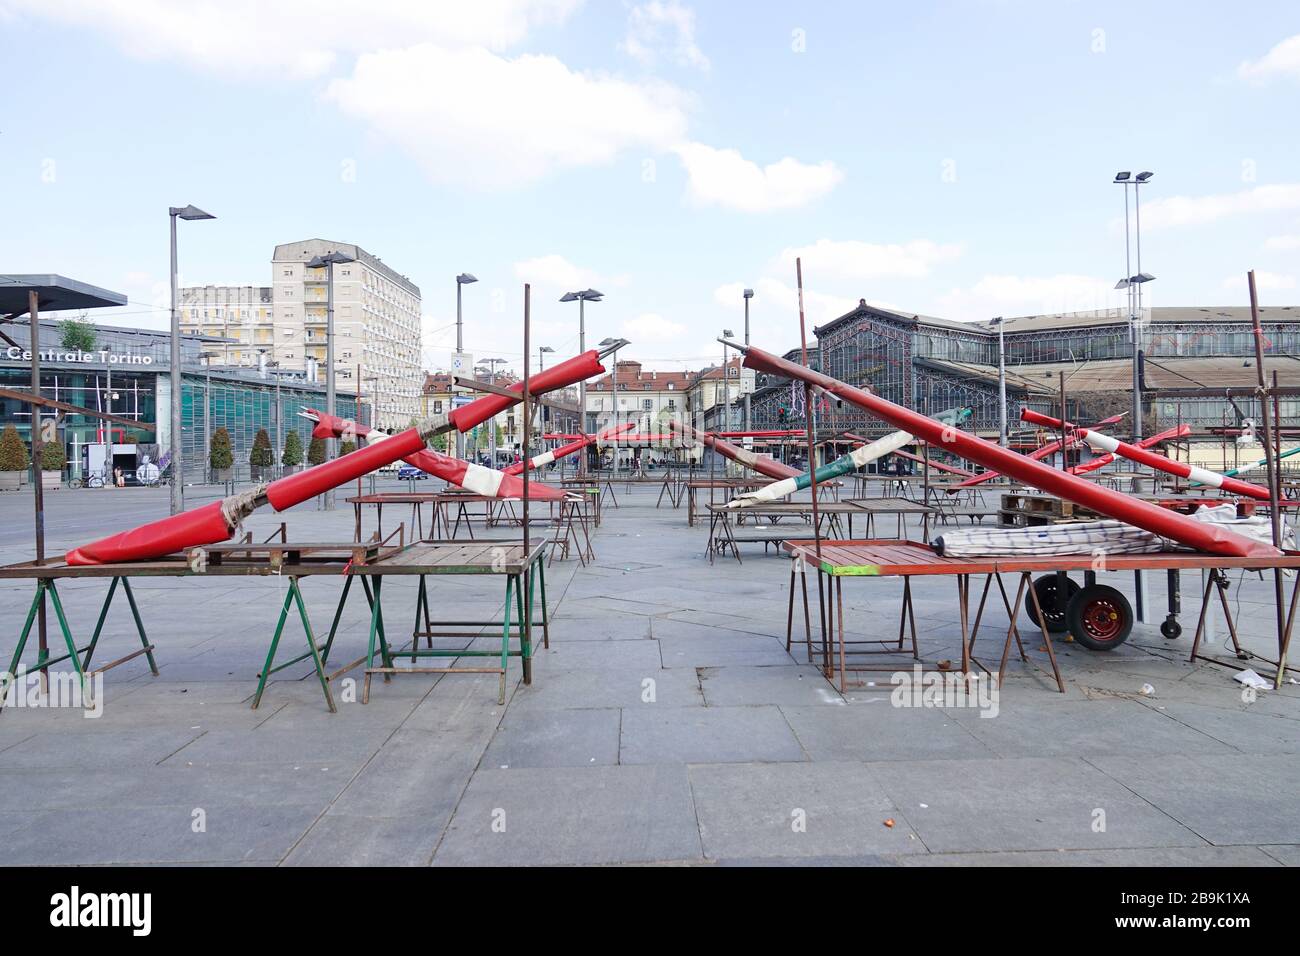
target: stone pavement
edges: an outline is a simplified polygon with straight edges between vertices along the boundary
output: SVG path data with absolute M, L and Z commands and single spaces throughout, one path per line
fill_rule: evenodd
M 595 537 L 596 564 L 557 563 L 548 574 L 553 618 L 551 649 L 538 652 L 533 686 L 524 686 L 513 661 L 508 703 L 498 707 L 495 675 L 405 676 L 374 684 L 370 701 L 328 713 L 308 664 L 280 673 L 257 712 L 248 707 L 283 594 L 283 582 L 272 578 L 142 579 L 135 586 L 162 672 L 153 678 L 141 658 L 106 673 L 104 716 L 86 720 L 78 710 L 8 708 L 0 717 L 0 830 L 6 863 L 435 864 L 777 863 L 1300 865 L 1300 687 L 1293 685 L 1246 702 L 1229 669 L 1185 662 L 1197 601 L 1195 575 L 1184 575 L 1187 635 L 1171 643 L 1145 625 L 1110 655 L 1058 644 L 1068 692 L 1062 696 L 1042 670 L 1014 664 L 994 718 L 970 708 L 892 707 L 887 682 L 842 696 L 785 641 L 787 560 L 746 545 L 744 564 L 703 558 L 707 527 L 687 528 L 685 510 L 657 509 L 652 487 L 619 499 Z M 49 548 L 52 553 L 167 513 L 167 489 L 61 491 L 49 496 Z M 923 657 L 959 657 L 953 582 L 932 581 L 914 589 Z M 864 637 L 895 633 L 900 585 L 861 579 L 845 585 L 848 624 Z M 285 519 L 294 541 L 350 539 L 352 510 L 324 513 L 305 505 L 286 514 L 258 513 L 247 525 L 259 539 Z M 1232 593 L 1249 647 L 1269 652 L 1272 584 L 1234 572 Z M 462 617 L 500 600 L 500 583 L 433 579 L 434 616 Z M 0 561 L 31 558 L 31 497 L 21 492 L 0 497 Z M 30 585 L 7 582 L 0 592 L 0 651 L 7 662 L 30 597 Z M 88 634 L 106 583 L 68 581 L 61 589 L 75 628 Z M 394 634 L 410 619 L 415 583 L 391 577 L 384 599 Z M 107 660 L 133 648 L 130 616 L 115 604 L 100 654 Z M 363 653 L 367 622 L 357 603 L 345 614 L 338 659 Z M 304 585 L 318 630 L 326 627 L 338 581 L 312 578 Z M 281 648 L 297 653 L 302 639 L 291 631 Z M 990 617 L 990 641 L 1005 613 Z

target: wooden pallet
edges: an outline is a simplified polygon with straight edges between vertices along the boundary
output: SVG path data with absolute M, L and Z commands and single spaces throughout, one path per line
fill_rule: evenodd
M 1028 527 L 1082 521 L 1096 520 L 1103 517 L 1096 512 L 1071 501 L 1050 496 L 1015 493 L 1006 493 L 1001 496 L 1001 507 L 999 511 L 999 525 L 1003 527 Z

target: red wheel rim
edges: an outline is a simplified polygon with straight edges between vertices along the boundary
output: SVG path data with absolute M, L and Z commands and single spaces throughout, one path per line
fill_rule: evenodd
M 1081 626 L 1089 636 L 1098 641 L 1110 641 L 1116 639 L 1122 630 L 1123 623 L 1123 612 L 1115 603 L 1105 598 L 1095 598 L 1086 604 L 1080 617 Z

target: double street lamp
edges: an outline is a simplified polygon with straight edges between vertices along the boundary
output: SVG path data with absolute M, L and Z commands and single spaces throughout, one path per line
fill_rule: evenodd
M 750 343 L 750 332 L 749 311 L 750 301 L 754 294 L 754 290 L 746 287 L 743 291 L 744 305 L 744 343 L 748 347 Z M 752 428 L 751 415 L 751 399 L 750 392 L 746 391 L 744 395 L 744 429 L 749 432 Z
M 184 510 L 181 439 L 182 421 L 182 385 L 180 331 L 178 300 L 177 219 L 191 220 L 215 219 L 216 217 L 192 205 L 181 207 L 169 207 L 170 231 L 170 281 L 171 303 L 170 328 L 170 455 L 172 472 L 170 490 L 170 513 L 174 515 Z
M 457 288 L 456 315 L 456 351 L 458 357 L 463 355 L 462 293 L 463 286 L 479 281 L 474 275 L 464 272 L 456 276 Z M 458 430 L 456 436 L 456 449 L 457 457 L 463 459 L 465 450 L 464 443 L 465 439 L 464 434 Z M 463 368 L 458 368 L 454 370 L 456 374 L 464 374 L 467 370 Z
M 1121 171 L 1115 174 L 1113 182 L 1124 187 L 1125 211 L 1125 240 L 1126 260 L 1125 277 L 1118 281 L 1115 288 L 1127 290 L 1128 299 L 1133 361 L 1132 385 L 1133 397 L 1133 412 L 1132 435 L 1135 443 L 1142 438 L 1142 427 L 1141 367 L 1143 358 L 1141 321 L 1142 305 L 1142 286 L 1156 277 L 1142 271 L 1141 266 L 1140 217 L 1140 186 L 1148 182 L 1153 175 L 1150 171 L 1139 172 L 1135 177 L 1130 171 Z M 1131 184 L 1134 191 L 1136 274 L 1132 271 L 1130 255 L 1130 236 L 1128 190 Z
M 603 300 L 603 293 L 593 289 L 589 288 L 585 290 L 565 293 L 559 301 L 563 303 L 567 302 L 578 301 L 580 322 L 579 329 L 579 352 L 585 352 L 585 301 L 597 302 Z M 586 386 L 585 380 L 579 383 L 579 432 L 585 433 L 587 429 L 586 422 Z M 586 468 L 587 456 L 585 452 L 579 458 L 580 473 L 585 474 Z

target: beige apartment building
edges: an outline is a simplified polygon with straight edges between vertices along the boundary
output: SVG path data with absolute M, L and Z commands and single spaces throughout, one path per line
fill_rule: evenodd
M 181 331 L 224 336 L 235 341 L 211 350 L 225 353 L 213 361 L 252 368 L 265 364 L 284 372 L 300 373 L 309 380 L 323 380 L 325 374 L 328 268 L 307 265 L 316 257 L 338 252 L 354 261 L 335 264 L 333 281 L 336 378 L 339 388 L 361 393 L 379 428 L 403 429 L 421 413 L 424 378 L 421 359 L 421 301 L 419 287 L 358 245 L 311 239 L 276 246 L 272 258 L 272 284 L 268 287 L 240 286 L 187 287 L 180 292 Z

